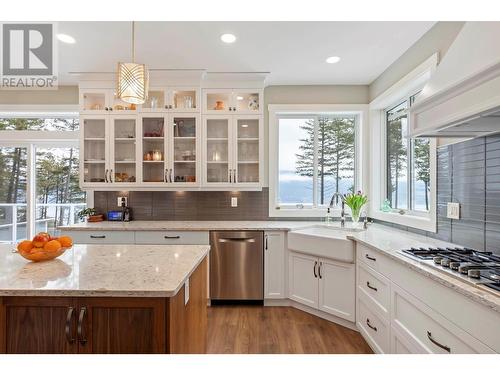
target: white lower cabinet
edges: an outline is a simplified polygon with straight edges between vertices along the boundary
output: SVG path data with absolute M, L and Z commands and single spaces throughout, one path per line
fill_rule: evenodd
M 344 263 L 294 252 L 289 252 L 289 298 L 295 301 L 305 305 L 339 317 L 355 323 L 355 264 Z
M 319 284 L 317 272 L 318 258 L 313 256 L 298 253 L 290 252 L 289 257 L 289 298 L 295 301 L 314 308 L 318 308 L 318 302 L 319 298 L 318 291 Z
M 414 347 L 418 348 L 418 352 L 427 353 L 456 354 L 479 353 L 493 353 L 491 349 L 458 327 L 398 286 L 393 283 L 392 290 L 392 315 L 391 324 L 394 330 L 413 344 Z
M 452 289 L 443 289 L 439 295 L 439 300 L 425 297 L 433 294 L 441 285 L 398 263 L 379 252 L 358 243 L 356 247 L 357 255 L 357 311 L 356 326 L 375 352 L 400 354 L 417 353 L 494 353 L 498 343 L 484 332 L 472 330 L 470 326 L 456 324 L 464 314 L 474 314 L 474 321 L 491 320 L 490 311 L 484 311 L 483 306 L 472 306 L 465 300 L 459 305 L 463 311 L 456 308 L 452 302 L 457 297 Z M 448 301 L 449 306 L 441 306 L 441 301 Z M 494 346 L 487 346 L 488 341 Z M 476 333 L 477 337 L 471 336 Z
M 334 261 L 322 258 L 320 258 L 318 267 L 319 287 L 319 309 L 323 311 L 340 317 L 350 321 L 355 322 L 355 265 L 353 264 Z
M 282 299 L 286 298 L 285 291 L 285 243 L 286 241 L 284 232 L 271 231 L 265 232 L 264 247 L 264 299 Z

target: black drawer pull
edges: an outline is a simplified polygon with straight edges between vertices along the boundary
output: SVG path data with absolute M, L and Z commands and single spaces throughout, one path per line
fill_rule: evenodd
M 375 261 L 376 261 L 376 258 L 372 257 L 371 257 L 367 254 L 365 254 L 365 257 L 370 260 Z
M 432 336 L 431 332 L 429 331 L 427 331 L 427 336 L 430 341 L 437 346 L 446 351 L 449 353 L 451 353 L 451 348 L 436 341 Z
M 375 331 L 377 331 L 377 327 L 371 325 L 369 320 L 367 317 L 366 321 L 366 325 L 370 328 Z
M 375 287 L 371 286 L 369 281 L 366 282 L 367 287 L 375 291 L 377 291 L 379 290 Z
M 90 235 L 90 238 L 95 239 L 103 239 L 107 237 L 104 235 L 98 235 L 100 236 L 94 235 Z
M 164 236 L 165 239 L 180 239 L 180 236 L 178 235 L 176 236 Z

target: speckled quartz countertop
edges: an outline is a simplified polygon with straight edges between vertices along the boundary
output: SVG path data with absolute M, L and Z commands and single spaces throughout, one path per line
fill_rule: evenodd
M 388 256 L 393 260 L 450 288 L 467 297 L 492 309 L 500 313 L 500 294 L 495 294 L 482 288 L 473 285 L 465 280 L 455 277 L 431 267 L 417 260 L 414 260 L 402 254 L 401 250 L 413 247 L 440 247 L 459 246 L 457 245 L 442 241 L 381 225 L 374 224 L 366 231 L 351 233 L 347 237 L 365 245 Z
M 12 245 L 0 245 L 0 296 L 95 296 L 118 297 L 170 297 L 175 295 L 208 253 L 210 248 L 208 245 L 76 245 L 60 257 L 51 261 L 36 263 L 29 262 L 16 253 L 12 253 Z
M 63 226 L 58 228 L 62 230 L 85 230 L 108 231 L 161 231 L 165 230 L 190 231 L 221 230 L 274 230 L 287 231 L 301 228 L 320 223 L 319 222 L 309 221 L 144 221 L 116 222 L 105 221 L 96 223 L 82 223 L 69 226 Z

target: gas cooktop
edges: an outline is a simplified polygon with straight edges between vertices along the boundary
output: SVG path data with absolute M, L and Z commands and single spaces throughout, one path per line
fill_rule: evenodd
M 400 251 L 405 255 L 419 261 L 441 271 L 459 278 L 477 286 L 484 287 L 489 291 L 500 294 L 500 256 L 496 255 L 491 252 L 480 251 L 468 248 L 422 248 L 407 249 Z

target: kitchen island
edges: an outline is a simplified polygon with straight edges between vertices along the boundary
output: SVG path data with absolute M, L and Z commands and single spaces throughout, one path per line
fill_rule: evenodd
M 12 245 L 0 245 L 0 353 L 204 353 L 206 348 L 207 307 L 207 256 L 210 249 L 208 245 L 76 245 L 59 258 L 47 262 L 31 263 L 12 251 Z

